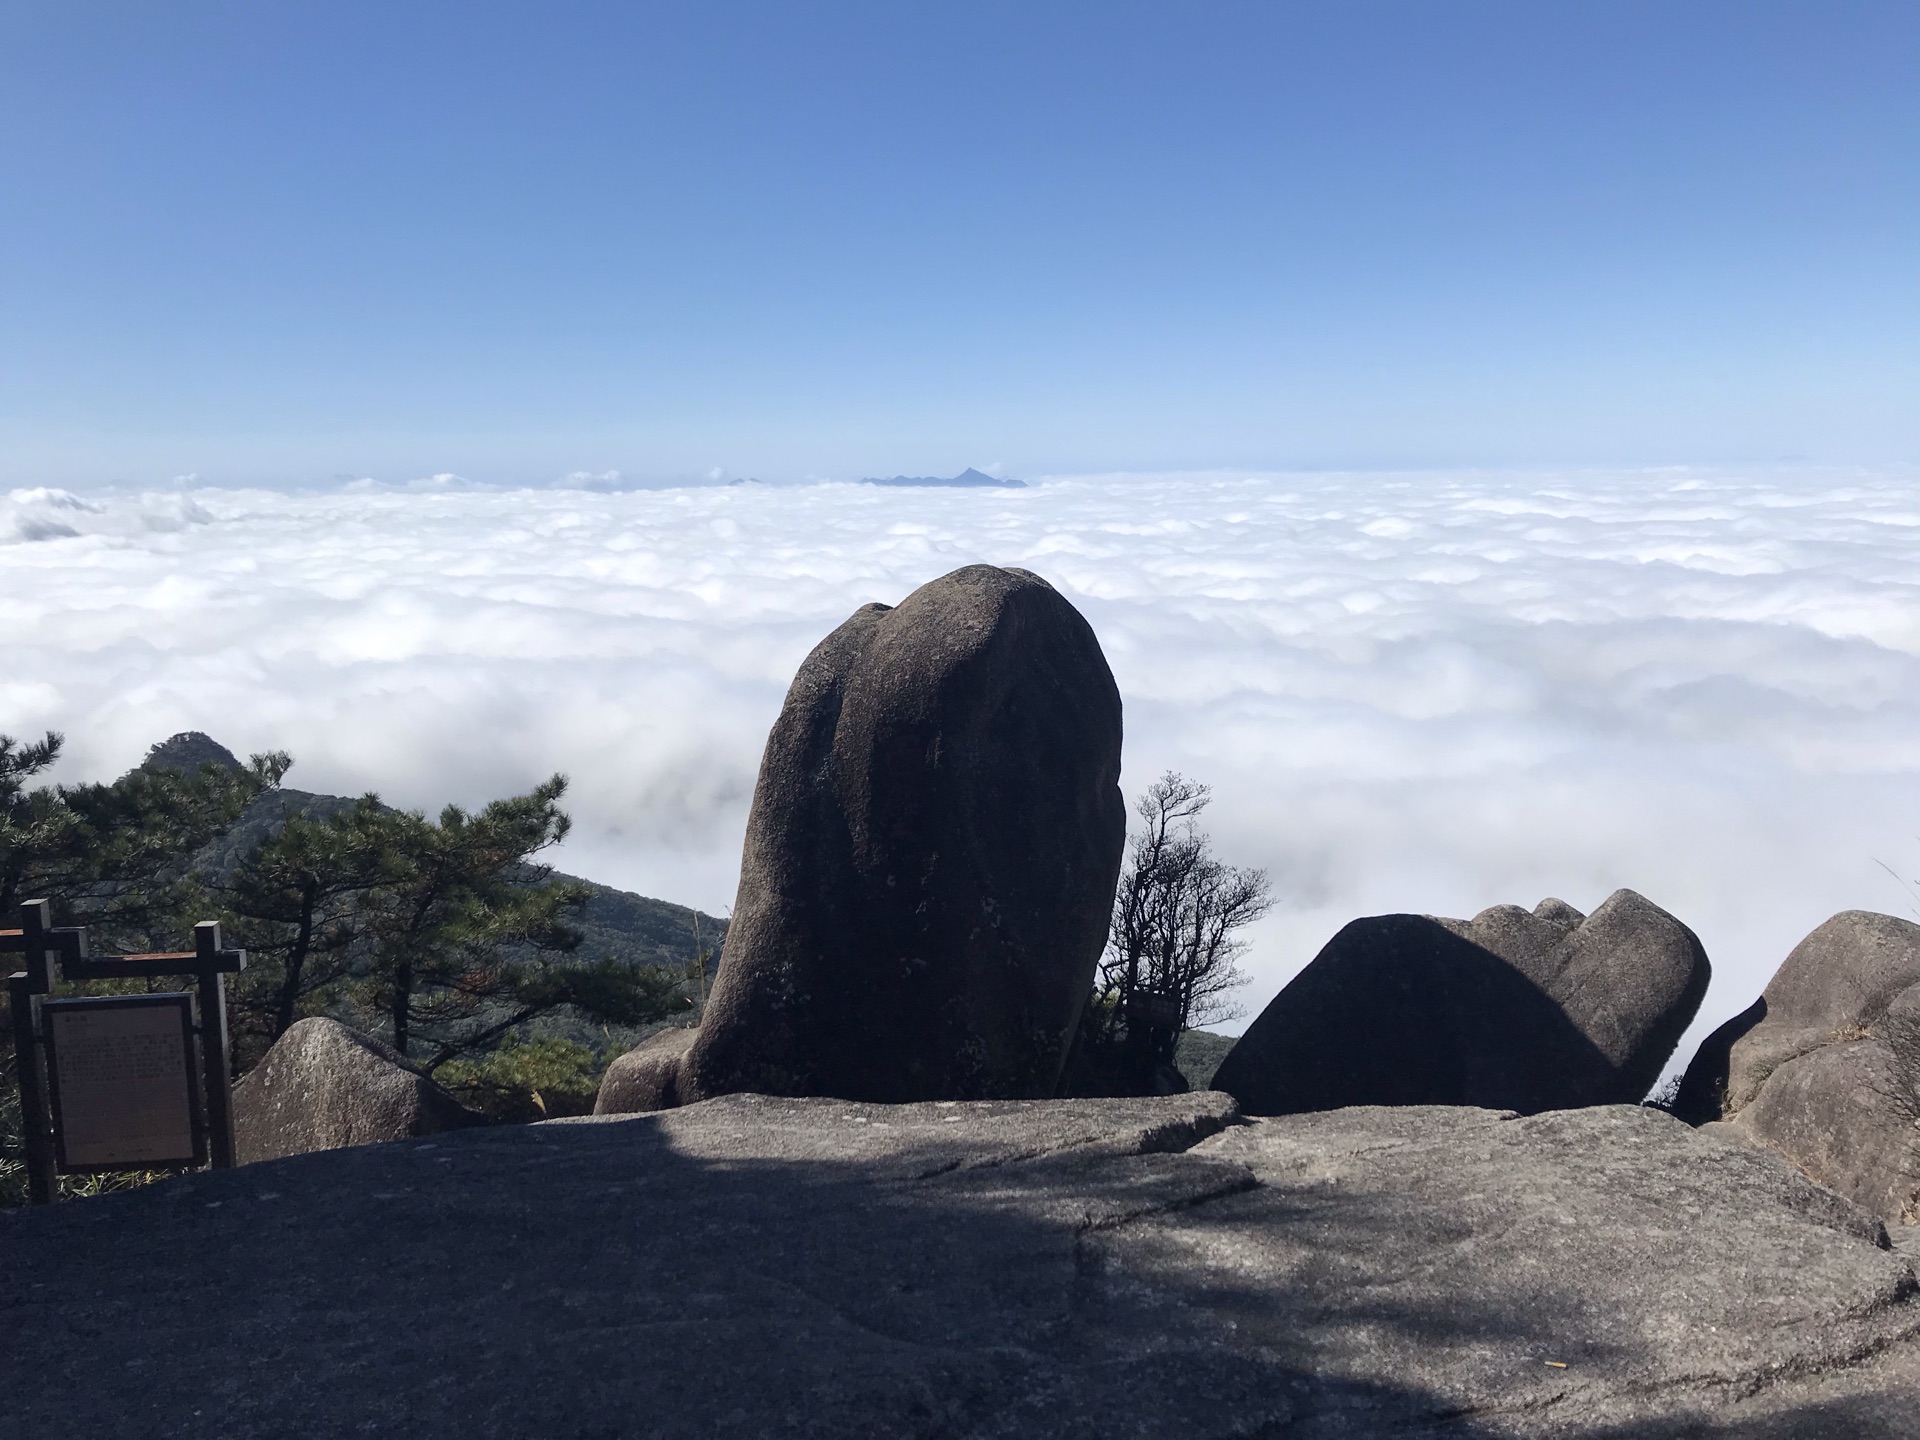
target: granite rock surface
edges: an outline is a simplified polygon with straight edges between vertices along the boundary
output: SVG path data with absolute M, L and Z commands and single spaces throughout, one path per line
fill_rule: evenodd
M 74 1435 L 236 1437 L 791 1437 L 1688 1436 L 1920 1436 L 1920 1291 L 1909 1241 L 1779 1160 L 1633 1106 L 1530 1116 L 1463 1108 L 1363 1108 L 1242 1123 L 1221 1093 L 1153 1099 L 887 1105 L 738 1095 L 657 1113 L 480 1129 L 182 1177 L 135 1192 L 0 1216 L 0 1252 L 18 1283 L 0 1289 L 0 1440 Z
M 1765 1147 L 1789 1159 L 1810 1177 L 1894 1224 L 1920 1223 L 1920 925 L 1874 912 L 1847 911 L 1821 924 L 1791 952 L 1754 1005 L 1722 1026 L 1704 1042 L 1682 1081 L 1675 1111 L 1730 1138 Z
M 1491 907 L 1468 921 L 1416 915 L 1371 916 L 1349 923 L 1264 1010 L 1215 1072 L 1212 1083 L 1258 1114 L 1302 1113 L 1351 1105 L 1472 1105 L 1526 1112 L 1638 1101 L 1647 1094 L 1704 996 L 1711 970 L 1697 938 L 1679 920 L 1632 891 L 1618 890 L 1589 916 L 1554 898 L 1530 911 L 1511 905 Z
M 1031 572 L 974 564 L 918 588 L 896 607 L 866 605 L 824 640 L 800 667 L 766 745 L 748 823 L 736 902 L 704 1021 L 671 1086 L 682 1103 L 734 1092 L 839 1096 L 888 1102 L 1052 1096 L 1103 948 L 1126 825 L 1120 787 L 1121 701 L 1093 629 L 1060 593 Z
M 595 1099 L 594 1112 L 598 1114 L 637 1113 L 672 1108 L 682 1103 L 678 1088 L 681 1061 L 697 1037 L 696 1028 L 678 1028 L 659 1031 L 611 1062 L 603 1074 Z
M 241 1164 L 291 1155 L 416 1137 L 488 1122 L 430 1079 L 408 1068 L 402 1057 L 380 1041 L 323 1017 L 312 1017 L 293 1024 L 233 1090 L 236 1154 Z

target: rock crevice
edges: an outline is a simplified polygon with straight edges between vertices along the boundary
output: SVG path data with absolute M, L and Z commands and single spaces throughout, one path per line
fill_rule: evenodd
M 1906 1245 L 1775 1157 L 1634 1106 L 1523 1115 L 1458 1107 L 1355 1108 L 1242 1122 L 1224 1094 L 1134 1100 L 883 1104 L 737 1095 L 652 1114 L 494 1127 L 269 1162 L 0 1220 L 10 1260 L 40 1288 L 0 1292 L 0 1374 L 25 1433 L 122 1433 L 133 1414 L 154 1434 L 339 1437 L 404 1430 L 425 1440 L 546 1434 L 746 1434 L 1001 1440 L 1020 1435 L 1392 1434 L 1465 1440 L 1526 1437 L 1911 1435 L 1920 1394 L 1920 1299 Z M 128 1333 L 178 1362 L 139 1373 L 120 1365 Z M 106 1305 L 115 1321 L 91 1338 L 74 1330 Z

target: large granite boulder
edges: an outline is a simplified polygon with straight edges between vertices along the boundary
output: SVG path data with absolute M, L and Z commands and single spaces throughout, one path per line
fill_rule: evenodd
M 0 1217 L 0 1250 L 19 1283 L 0 1286 L 0 1440 L 71 1436 L 468 1440 L 622 1436 L 941 1440 L 1222 1436 L 1762 1440 L 1920 1435 L 1920 1284 L 1879 1223 L 1763 1151 L 1723 1142 L 1640 1106 L 1520 1117 L 1474 1108 L 1356 1109 L 1239 1124 L 1224 1095 L 1153 1099 L 886 1105 L 737 1095 L 656 1114 L 495 1127 L 175 1178 L 140 1190 Z
M 237 1159 L 244 1164 L 301 1153 L 386 1142 L 487 1123 L 436 1083 L 413 1070 L 388 1045 L 327 1018 L 315 1017 L 298 1021 L 279 1038 L 255 1068 L 234 1087 L 233 1102 Z
M 1044 579 L 1022 570 L 972 565 L 920 587 L 895 608 L 868 604 L 824 640 L 801 666 L 767 742 L 748 824 L 737 899 L 704 1021 L 671 1086 L 682 1103 L 732 1092 L 832 1096 L 883 1101 L 1052 1095 L 1105 939 L 1126 825 L 1120 788 L 1121 700 L 1092 628 Z
M 1349 923 L 1267 1007 L 1221 1064 L 1211 1084 L 1234 1095 L 1249 1113 L 1278 1114 L 1327 1110 L 1349 1105 L 1476 1105 L 1529 1113 L 1597 1104 L 1638 1102 L 1650 1089 L 1705 994 L 1711 970 L 1698 940 L 1684 924 L 1632 891 L 1619 890 L 1589 916 L 1554 898 L 1530 911 L 1509 905 L 1489 908 L 1469 921 L 1412 915 L 1373 916 Z
M 1675 1104 L 1676 1114 L 1784 1155 L 1815 1180 L 1894 1224 L 1920 1224 L 1920 925 L 1883 914 L 1848 910 L 1824 922 L 1790 953 L 1755 1004 L 1713 1032 L 1688 1068 Z

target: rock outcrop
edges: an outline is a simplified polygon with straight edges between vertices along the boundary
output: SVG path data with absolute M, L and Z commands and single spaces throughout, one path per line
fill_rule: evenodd
M 194 774 L 207 764 L 230 770 L 240 770 L 243 765 L 232 752 L 203 732 L 189 731 L 177 733 L 151 746 L 138 769 L 148 771 L 175 771 Z
M 488 1128 L 176 1178 L 140 1190 L 0 1217 L 0 1248 L 24 1283 L 0 1288 L 0 1436 L 440 1437 L 806 1435 L 816 1440 L 1131 1436 L 1694 1437 L 1914 1436 L 1920 1422 L 1920 1284 L 1878 1223 L 1766 1152 L 1721 1141 L 1639 1106 L 1520 1117 L 1469 1108 L 1357 1109 L 1239 1124 L 1222 1094 L 1161 1099 L 882 1105 L 739 1095 L 653 1115 Z
M 679 1065 L 698 1034 L 695 1028 L 661 1030 L 610 1063 L 603 1074 L 594 1105 L 594 1114 L 629 1114 L 673 1108 L 682 1102 L 678 1090 Z
M 1790 953 L 1755 1004 L 1722 1026 L 1702 1046 L 1684 1077 L 1674 1109 L 1690 1122 L 1716 1122 L 1714 1129 L 1785 1156 L 1815 1180 L 1894 1224 L 1920 1224 L 1920 925 L 1873 912 L 1847 911 L 1824 922 Z
M 1211 1081 L 1255 1114 L 1299 1113 L 1359 1104 L 1486 1106 L 1525 1113 L 1640 1100 L 1652 1085 L 1705 994 L 1711 970 L 1699 942 L 1681 922 L 1632 891 L 1620 890 L 1588 916 L 1552 898 L 1528 912 L 1516 906 L 1494 906 L 1468 921 L 1409 915 L 1372 916 L 1351 923 L 1271 1002 L 1221 1064 Z
M 245 1164 L 309 1152 L 392 1141 L 487 1123 L 436 1083 L 406 1067 L 404 1060 L 387 1045 L 327 1018 L 315 1017 L 298 1021 L 283 1034 L 254 1069 L 235 1086 L 233 1098 L 237 1158 Z
M 801 666 L 766 746 L 748 825 L 737 899 L 704 1022 L 669 1087 L 683 1102 L 743 1091 L 893 1101 L 1052 1095 L 1102 948 L 1126 827 L 1120 788 L 1121 700 L 1091 627 L 1048 583 L 1027 571 L 972 565 L 918 588 L 896 608 L 866 605 L 822 642 Z

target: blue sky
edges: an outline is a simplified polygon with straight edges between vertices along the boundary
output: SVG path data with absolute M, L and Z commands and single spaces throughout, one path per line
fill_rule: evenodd
M 91 4 L 0 4 L 0 483 L 153 484 L 190 471 L 219 484 L 454 472 L 505 484 L 617 469 L 633 481 L 945 471 L 997 462 L 1016 474 L 1107 468 L 1920 460 L 1920 9 L 1911 4 L 1607 3 L 1041 4 Z

